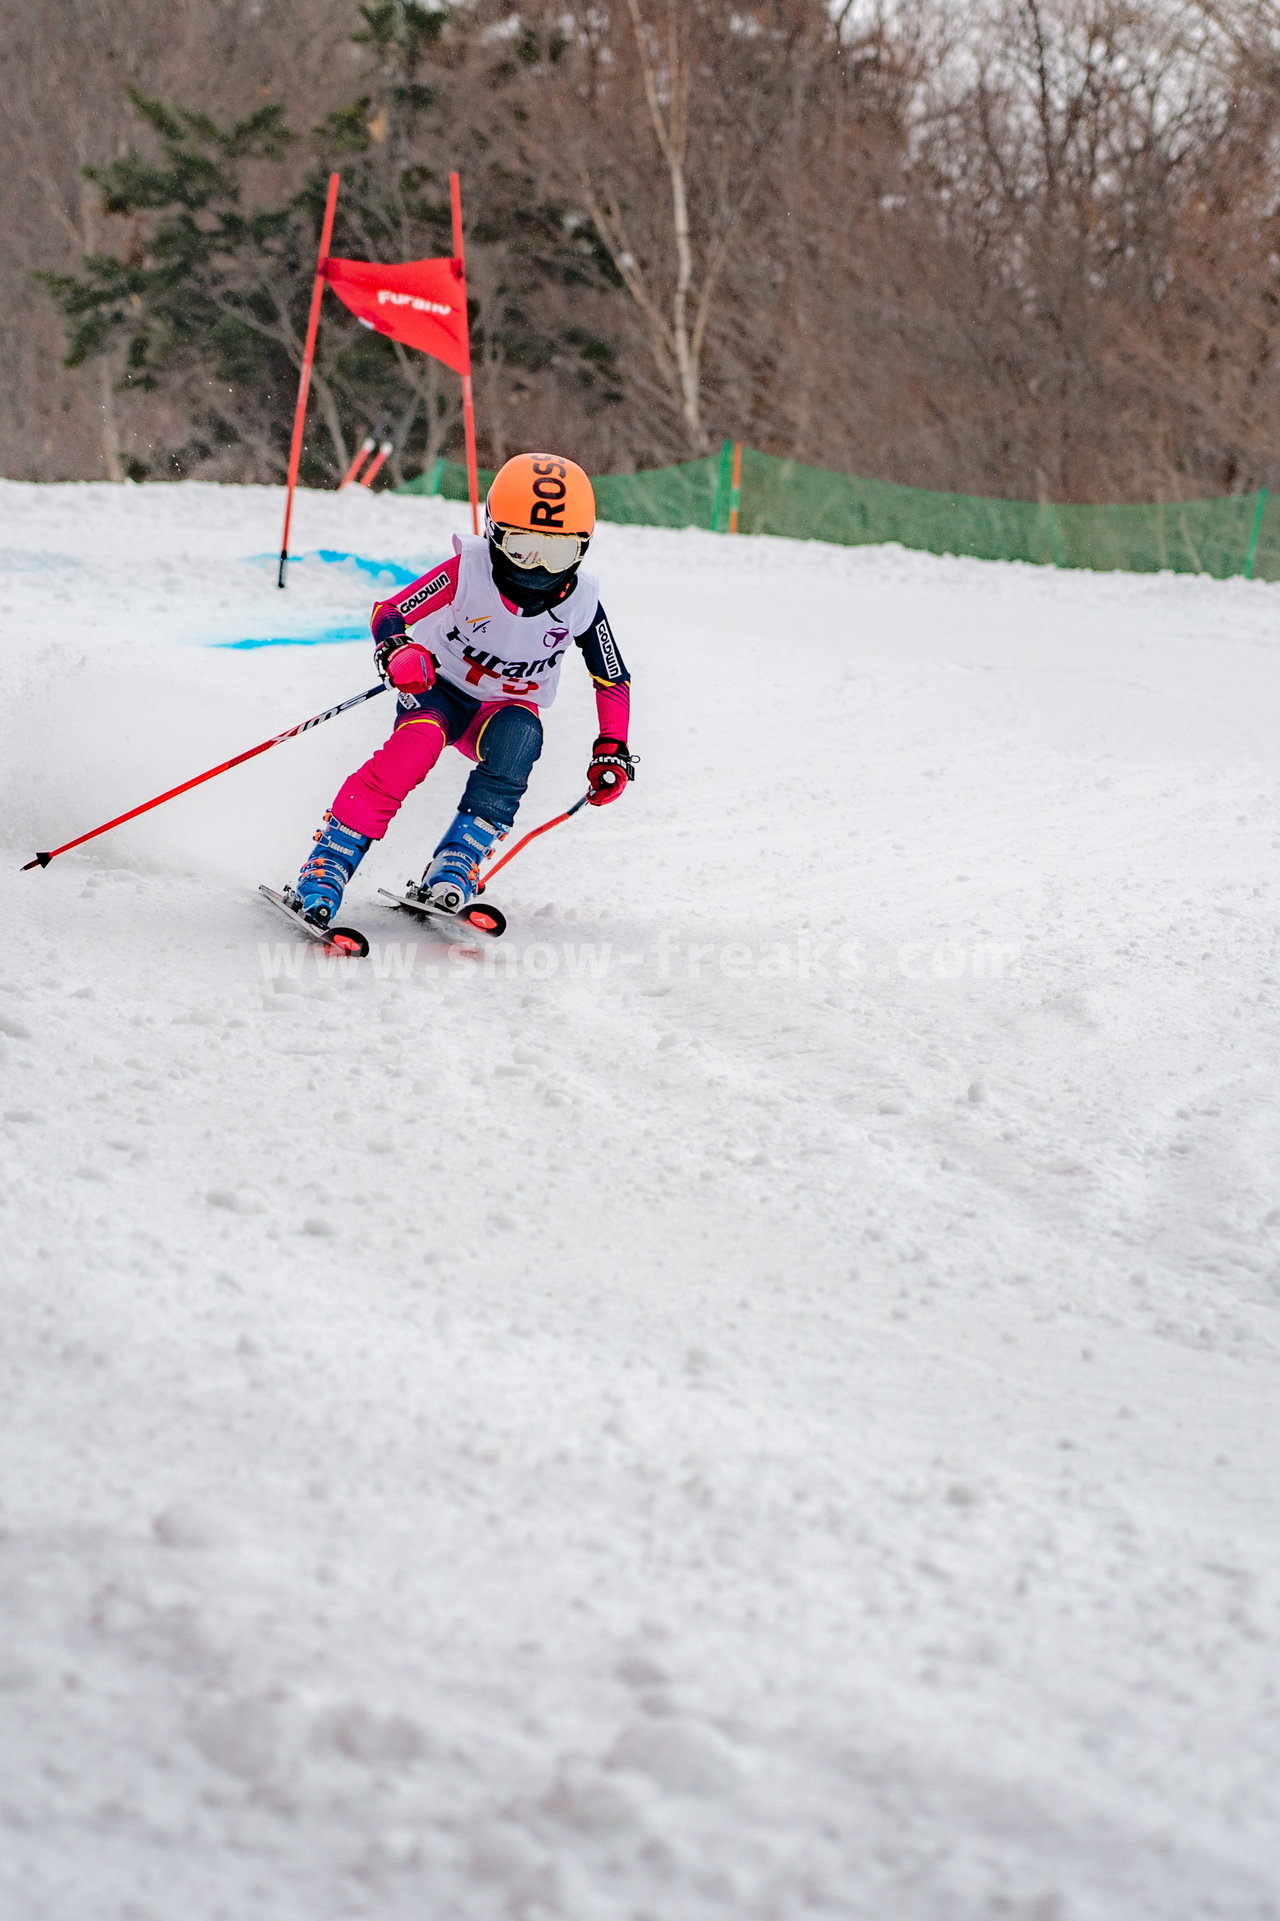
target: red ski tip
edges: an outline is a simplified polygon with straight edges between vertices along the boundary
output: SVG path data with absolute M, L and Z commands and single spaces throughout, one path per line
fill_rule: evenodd
M 49 852 L 40 852 L 30 861 L 23 865 L 20 871 L 28 871 L 37 867 L 46 868 L 54 856 Z

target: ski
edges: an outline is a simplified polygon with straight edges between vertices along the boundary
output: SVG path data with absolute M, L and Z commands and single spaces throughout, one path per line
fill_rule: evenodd
M 365 936 L 356 929 L 338 926 L 321 927 L 309 922 L 278 892 L 260 884 L 258 893 L 286 916 L 295 928 L 315 943 L 334 953 L 354 957 L 366 957 L 369 952 L 369 943 Z
M 385 889 L 377 889 L 378 894 L 392 903 L 394 907 L 410 911 L 425 920 L 441 922 L 496 938 L 506 931 L 506 920 L 501 911 L 479 898 L 474 899 L 454 914 L 427 902 L 418 900 L 408 895 L 397 895 Z

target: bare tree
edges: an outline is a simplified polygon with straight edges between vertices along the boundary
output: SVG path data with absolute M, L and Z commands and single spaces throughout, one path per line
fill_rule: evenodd
M 1068 500 L 1196 496 L 1272 484 L 1280 426 L 1280 0 L 799 0 L 454 0 L 439 9 L 383 0 L 221 0 L 216 9 L 165 0 L 0 0 L 10 57 L 0 74 L 0 132 L 14 204 L 0 236 L 0 344 L 12 376 L 0 388 L 0 466 L 19 475 L 117 474 L 190 443 L 202 408 L 227 423 L 203 470 L 229 477 L 267 476 L 279 465 L 279 438 L 235 385 L 211 397 L 200 363 L 166 394 L 121 396 L 111 361 L 63 369 L 58 326 L 29 270 L 69 270 L 87 250 L 127 257 L 143 242 L 129 221 L 106 215 L 80 168 L 112 161 L 130 136 L 123 82 L 233 118 L 280 98 L 300 132 L 336 111 L 354 157 L 344 165 L 343 246 L 374 259 L 448 250 L 447 172 L 464 173 L 483 457 L 554 441 L 604 472 L 702 454 L 722 432 L 801 460 L 927 487 Z M 413 420 L 415 460 L 457 449 L 456 383 L 431 362 L 399 350 L 390 412 Z M 360 356 L 347 365 L 325 350 L 317 383 L 317 417 L 336 463 L 365 420 Z M 297 352 L 296 261 L 282 276 L 275 320 L 285 352 Z M 301 140 L 261 191 L 297 182 L 310 154 Z
M 542 111 L 530 117 L 526 153 L 531 166 L 539 161 L 536 130 L 550 109 L 566 135 L 551 169 L 560 194 L 589 218 L 638 317 L 651 371 L 647 397 L 677 419 L 685 449 L 699 455 L 709 444 L 703 389 L 706 357 L 725 277 L 766 173 L 783 120 L 795 101 L 795 77 L 813 63 L 826 29 L 826 15 L 813 0 L 766 0 L 766 4 L 736 5 L 720 0 L 620 0 L 613 5 L 550 6 L 538 15 L 541 57 L 533 69 L 529 90 Z
M 36 478 L 116 476 L 126 469 L 135 445 L 183 443 L 185 420 L 167 399 L 132 401 L 123 409 L 114 388 L 119 369 L 107 357 L 74 373 L 62 367 L 63 341 L 57 316 L 31 275 L 35 269 L 74 271 L 85 252 L 126 250 L 130 238 L 122 223 L 102 218 L 98 196 L 81 172 L 86 164 L 107 162 L 122 150 L 134 132 L 127 83 L 170 97 L 196 100 L 214 112 L 246 110 L 273 95 L 318 117 L 349 90 L 355 63 L 349 56 L 350 0 L 228 0 L 214 7 L 144 0 L 0 0 L 0 154 L 7 184 L 6 219 L 0 226 L 0 339 L 9 376 L 0 386 L 0 471 Z

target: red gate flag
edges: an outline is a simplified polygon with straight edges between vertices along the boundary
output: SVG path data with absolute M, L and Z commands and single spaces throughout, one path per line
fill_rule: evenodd
M 285 588 L 292 510 L 303 444 L 307 400 L 313 365 L 323 290 L 326 279 L 343 302 L 368 327 L 437 358 L 461 376 L 468 479 L 473 534 L 479 532 L 478 479 L 460 182 L 457 172 L 449 175 L 454 256 L 388 265 L 331 257 L 328 252 L 333 231 L 340 177 L 335 171 L 329 180 L 300 375 L 290 454 L 277 586 Z M 344 476 L 343 486 L 355 475 L 358 459 Z M 371 480 L 379 460 L 365 477 Z
M 464 273 L 461 261 L 447 256 L 391 265 L 328 257 L 320 270 L 342 302 L 368 327 L 433 356 L 464 377 L 471 372 Z

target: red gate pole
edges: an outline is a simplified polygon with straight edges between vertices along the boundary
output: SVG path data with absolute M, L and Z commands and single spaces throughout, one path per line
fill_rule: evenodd
M 368 435 L 356 452 L 339 485 L 338 491 L 342 491 L 354 480 L 367 459 L 376 451 L 378 443 L 374 436 Z
M 341 175 L 335 172 L 330 175 L 300 379 L 291 447 L 285 514 L 277 584 L 282 590 L 286 585 L 285 574 L 293 501 L 301 453 L 306 410 L 324 283 L 324 268 L 330 246 Z
M 362 487 L 371 488 L 373 481 L 379 472 L 382 466 L 394 450 L 394 443 L 390 440 L 384 440 L 380 445 L 373 460 L 359 482 Z
M 479 533 L 478 484 L 474 410 L 466 284 L 465 260 L 459 174 L 454 172 L 450 176 L 454 255 L 461 269 L 460 281 L 467 345 L 467 368 L 462 377 L 467 469 L 473 528 L 473 534 Z

